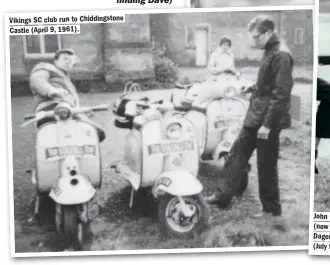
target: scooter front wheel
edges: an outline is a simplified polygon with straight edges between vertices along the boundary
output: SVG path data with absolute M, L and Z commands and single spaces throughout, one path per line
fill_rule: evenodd
M 76 248 L 80 249 L 82 246 L 84 240 L 85 232 L 85 228 L 84 224 L 80 221 L 79 214 L 80 214 L 79 207 L 78 205 L 62 205 L 62 229 L 66 242 Z
M 183 210 L 179 199 L 177 196 L 166 195 L 161 198 L 159 206 L 158 216 L 160 221 L 162 233 L 166 236 L 171 237 L 190 237 L 202 231 L 206 227 L 209 215 L 207 205 L 204 200 L 200 193 L 199 195 L 183 197 L 182 198 L 190 214 L 186 215 Z

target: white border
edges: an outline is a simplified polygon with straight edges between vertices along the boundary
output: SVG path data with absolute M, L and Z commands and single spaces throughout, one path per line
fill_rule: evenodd
M 317 79 L 318 61 L 319 51 L 318 53 L 319 44 L 318 46 L 319 40 L 319 1 L 315 0 L 315 8 L 317 15 L 313 22 L 317 25 L 314 28 L 314 68 L 313 75 L 314 73 L 313 80 L 313 99 L 312 111 L 313 115 L 312 120 L 312 133 L 311 164 L 310 187 L 310 213 L 309 220 L 310 218 L 309 225 L 309 245 L 308 254 L 315 256 L 325 256 L 330 255 L 330 253 L 328 252 L 314 251 L 313 246 L 313 232 L 314 228 L 313 224 L 314 210 L 314 204 L 315 172 L 314 168 L 315 164 L 315 149 L 316 123 L 317 101 Z
M 292 250 L 307 250 L 309 246 L 285 246 L 263 247 L 242 247 L 220 248 L 205 248 L 183 249 L 165 249 L 143 250 L 130 250 L 108 251 L 61 252 L 18 253 L 15 253 L 15 232 L 13 186 L 13 168 L 12 145 L 12 131 L 11 108 L 11 89 L 6 90 L 7 101 L 6 103 L 7 109 L 7 123 L 8 129 L 7 134 L 8 148 L 8 159 L 9 167 L 8 171 L 10 198 L 10 233 L 11 257 L 17 258 L 20 257 L 38 257 L 81 256 L 119 255 L 157 254 L 162 254 L 197 253 L 233 252 L 261 251 Z M 314 10 L 314 5 L 303 5 L 299 6 L 285 6 L 239 7 L 215 8 L 193 8 L 179 9 L 125 10 L 111 10 L 107 11 L 107 15 L 111 14 L 115 15 L 134 14 L 187 13 L 230 12 L 250 12 L 265 11 L 306 10 Z M 94 15 L 106 12 L 104 10 L 100 11 L 95 10 L 91 11 L 69 11 L 47 12 L 6 13 L 5 18 L 5 36 L 6 58 L 6 80 L 7 87 L 11 87 L 10 80 L 10 53 L 8 16 L 29 16 L 33 14 L 35 16 L 42 15 L 50 15 L 65 16 L 65 14 L 75 15 L 91 13 Z M 315 74 L 315 65 L 313 65 L 314 69 Z

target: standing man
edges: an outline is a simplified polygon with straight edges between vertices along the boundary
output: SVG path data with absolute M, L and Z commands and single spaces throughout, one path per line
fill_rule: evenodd
M 292 74 L 294 61 L 289 50 L 281 44 L 279 38 L 275 32 L 275 28 L 273 20 L 264 16 L 257 16 L 248 23 L 248 29 L 253 41 L 254 47 L 258 49 L 262 49 L 264 52 L 260 65 L 256 84 L 251 87 L 244 87 L 242 93 L 248 93 L 252 92 L 250 99 L 250 104 L 240 133 L 232 147 L 222 171 L 220 178 L 225 181 L 212 196 L 205 198 L 209 204 L 215 204 L 221 207 L 227 207 L 237 192 L 237 190 L 244 177 L 244 170 L 247 166 L 250 158 L 255 149 L 257 149 L 257 165 L 258 171 L 259 193 L 262 206 L 262 212 L 255 214 L 253 218 L 259 218 L 267 214 L 275 216 L 280 216 L 282 212 L 280 200 L 278 172 L 277 164 L 279 155 L 279 138 L 281 130 L 291 126 L 290 107 L 290 100 L 293 83 L 293 78 Z

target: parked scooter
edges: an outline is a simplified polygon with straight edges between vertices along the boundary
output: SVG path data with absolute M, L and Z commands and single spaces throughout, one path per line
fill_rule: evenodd
M 220 160 L 223 164 L 227 155 L 240 130 L 245 115 L 247 110 L 247 100 L 239 96 L 243 86 L 247 85 L 247 81 L 240 76 L 236 76 L 230 73 L 227 73 L 217 78 L 217 81 L 211 80 L 207 80 L 203 82 L 192 84 L 187 83 L 183 86 L 179 84 L 175 87 L 186 90 L 181 92 L 181 96 L 180 105 L 176 104 L 176 108 L 187 111 L 185 117 L 192 122 L 196 130 L 198 136 L 201 158 L 204 160 Z
M 173 105 L 160 102 L 152 103 L 145 99 L 143 100 L 132 100 L 126 104 L 135 104 L 141 113 L 132 118 L 132 127 L 125 140 L 124 161 L 112 166 L 124 178 L 131 184 L 132 188 L 130 203 L 132 208 L 134 192 L 144 188 L 150 188 L 154 197 L 160 200 L 158 214 L 162 232 L 168 236 L 181 237 L 190 236 L 201 231 L 206 226 L 208 219 L 208 209 L 201 195 L 203 187 L 197 178 L 199 167 L 199 157 L 198 146 L 194 126 L 178 112 L 173 112 Z M 133 113 L 130 111 L 134 109 L 131 105 L 126 113 L 129 117 L 133 117 Z
M 39 124 L 36 137 L 36 168 L 30 171 L 33 183 L 35 184 L 37 193 L 35 209 L 35 214 L 38 215 L 39 211 L 40 201 L 43 196 L 48 195 L 55 203 L 55 223 L 57 231 L 65 236 L 66 240 L 74 246 L 81 247 L 84 241 L 86 230 L 89 223 L 88 208 L 88 204 L 96 194 L 96 189 L 100 188 L 101 184 L 101 163 L 100 156 L 99 141 L 96 129 L 92 122 L 87 119 L 76 119 L 76 115 L 81 115 L 95 111 L 103 111 L 108 109 L 108 105 L 103 105 L 91 107 L 71 107 L 68 103 L 60 102 L 55 102 L 58 103 L 53 110 L 45 111 L 39 111 L 34 114 L 25 116 L 24 119 L 27 120 L 22 126 L 23 127 L 33 123 Z

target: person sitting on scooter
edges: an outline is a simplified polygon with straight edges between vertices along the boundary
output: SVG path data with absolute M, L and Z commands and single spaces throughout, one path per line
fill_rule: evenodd
M 221 38 L 219 45 L 216 50 L 216 51 L 212 53 L 208 64 L 208 69 L 214 80 L 216 80 L 219 75 L 224 73 L 228 73 L 228 72 L 237 76 L 238 78 L 239 74 L 239 73 L 235 68 L 234 56 L 232 52 L 231 51 L 232 42 L 230 38 L 226 36 L 225 36 Z
M 70 73 L 77 61 L 77 57 L 72 49 L 61 49 L 56 52 L 52 63 L 41 62 L 34 66 L 30 74 L 29 80 L 30 88 L 37 101 L 35 110 L 38 111 L 44 110 L 45 111 L 53 109 L 58 104 L 54 101 L 64 101 L 68 103 L 73 107 L 78 107 L 80 104 L 78 94 L 76 88 L 72 82 L 70 77 Z M 101 143 L 105 138 L 105 131 L 93 122 L 88 120 L 88 122 L 93 124 L 96 128 L 98 132 L 99 140 Z M 38 128 L 43 124 L 49 122 L 49 119 L 45 119 L 40 121 L 37 125 Z M 79 115 L 79 119 L 84 120 L 89 119 L 84 115 Z

